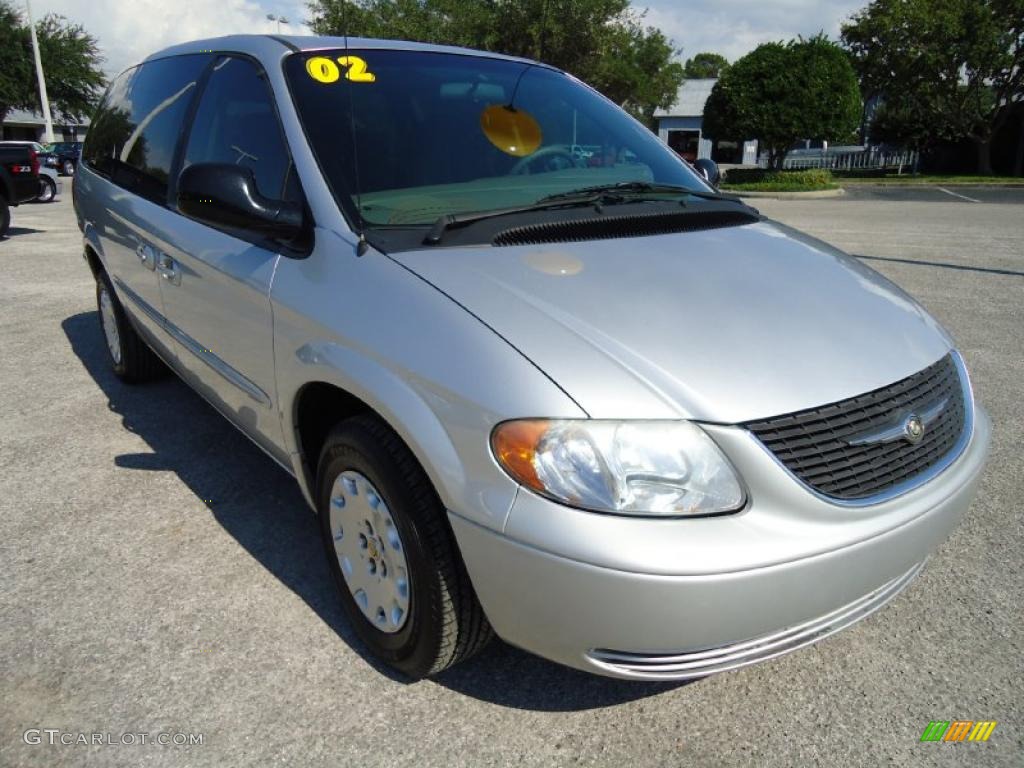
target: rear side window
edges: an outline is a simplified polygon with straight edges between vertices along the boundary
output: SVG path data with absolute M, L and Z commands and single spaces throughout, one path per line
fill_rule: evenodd
M 252 169 L 260 194 L 272 199 L 295 199 L 296 192 L 294 179 L 289 176 L 291 161 L 269 87 L 260 69 L 251 60 L 234 57 L 224 57 L 215 64 L 196 111 L 184 159 L 183 168 L 193 164 L 212 163 L 236 165 Z
M 119 75 L 110 85 L 93 119 L 83 150 L 83 161 L 98 173 L 110 177 L 120 150 L 131 131 L 129 112 L 125 105 L 128 85 L 136 70 L 130 69 Z
M 167 58 L 146 63 L 119 76 L 110 87 L 91 126 L 83 152 L 83 159 L 90 167 L 119 185 L 161 204 L 166 202 L 169 176 L 183 122 L 196 91 L 198 80 L 212 56 L 203 54 Z

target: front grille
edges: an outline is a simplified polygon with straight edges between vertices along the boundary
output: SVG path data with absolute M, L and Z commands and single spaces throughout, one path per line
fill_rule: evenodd
M 909 481 L 939 463 L 953 451 L 964 431 L 966 418 L 963 383 L 951 354 L 935 364 L 892 385 L 833 404 L 745 424 L 779 461 L 808 486 L 827 496 L 844 500 L 855 500 L 873 496 Z M 945 406 L 926 427 L 919 443 L 913 444 L 903 437 L 864 444 L 851 444 L 870 435 L 881 435 L 888 429 L 900 425 L 910 414 L 925 415 L 944 399 Z

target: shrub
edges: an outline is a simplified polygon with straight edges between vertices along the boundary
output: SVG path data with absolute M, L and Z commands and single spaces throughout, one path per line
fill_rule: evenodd
M 762 182 L 769 171 L 765 169 L 757 168 L 733 168 L 726 171 L 722 182 L 730 184 L 758 183 Z
M 763 169 L 735 168 L 727 171 L 724 181 L 724 186 L 732 188 L 740 187 L 753 189 L 760 188 L 782 191 L 790 190 L 797 191 L 823 189 L 830 189 L 836 186 L 831 171 L 824 169 L 812 169 L 785 171 L 775 171 Z

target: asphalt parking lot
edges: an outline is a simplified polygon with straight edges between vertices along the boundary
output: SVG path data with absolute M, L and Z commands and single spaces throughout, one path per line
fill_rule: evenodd
M 1024 195 L 1012 201 L 975 203 L 950 197 L 891 199 L 861 190 L 842 199 L 810 201 L 754 201 L 762 211 L 855 253 L 921 300 L 955 336 L 994 424 L 993 452 L 977 499 L 962 524 L 913 585 L 886 609 L 834 638 L 776 661 L 684 685 L 626 683 L 587 676 L 496 643 L 478 658 L 433 680 L 408 684 L 368 662 L 336 605 L 313 519 L 292 480 L 173 377 L 138 389 L 124 386 L 110 373 L 68 194 L 56 204 L 18 207 L 11 235 L 0 251 L 0 766 L 456 765 L 736 766 L 1021 765 L 1024 761 L 1024 568 L 1024 455 Z M 105 734 L 202 734 L 201 746 L 26 744 L 22 734 L 30 728 Z M 998 720 L 989 743 L 920 743 L 920 735 L 930 720 Z
M 1024 202 L 1024 186 L 958 185 L 924 185 L 908 184 L 872 185 L 850 184 L 845 189 L 847 198 L 852 201 L 928 202 L 1022 205 Z

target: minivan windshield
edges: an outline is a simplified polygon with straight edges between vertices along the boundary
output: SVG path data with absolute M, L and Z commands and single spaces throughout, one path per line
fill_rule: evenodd
M 294 102 L 311 147 L 338 202 L 350 219 L 370 227 L 432 224 L 441 216 L 521 207 L 577 190 L 617 185 L 682 187 L 704 195 L 713 192 L 684 162 L 639 123 L 577 79 L 544 66 L 510 60 L 446 53 L 352 48 L 299 53 L 288 57 L 285 68 Z

